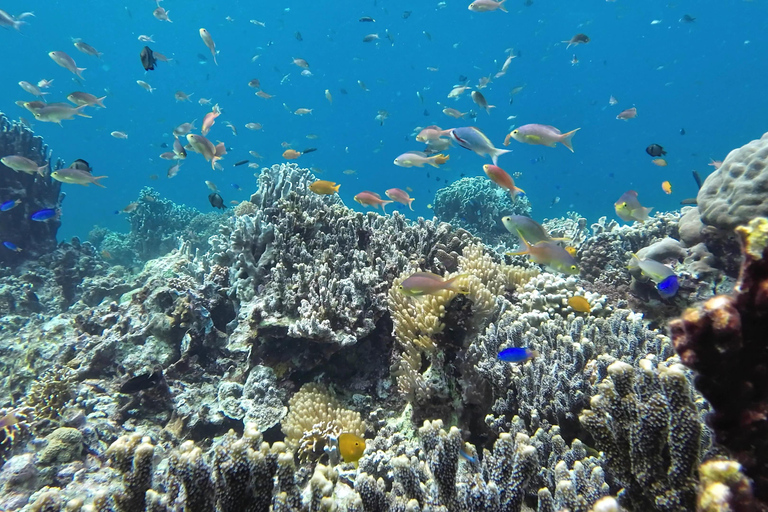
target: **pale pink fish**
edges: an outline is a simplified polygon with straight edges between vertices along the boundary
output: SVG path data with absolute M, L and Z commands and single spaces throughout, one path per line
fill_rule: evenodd
M 212 111 L 206 114 L 204 118 L 201 131 L 202 135 L 207 135 L 211 128 L 215 123 L 215 119 L 222 113 L 217 103 L 212 107 Z
M 121 131 L 113 131 L 112 133 L 111 131 L 111 136 L 118 139 L 124 139 L 122 140 L 128 139 L 128 134 L 125 133 Z
M 186 136 L 190 132 L 196 128 L 194 122 L 188 123 L 183 123 L 174 128 L 173 132 L 175 136 Z
M 169 17 L 169 11 L 168 11 L 163 8 L 159 6 L 153 11 L 153 16 L 157 19 L 161 21 L 173 22 L 171 21 Z
M 423 152 L 415 151 L 403 153 L 395 159 L 393 163 L 398 166 L 403 167 L 422 167 L 427 164 L 437 168 L 448 161 L 450 157 L 442 154 L 438 154 L 430 156 Z
M 707 165 L 714 167 L 715 170 L 719 169 L 722 166 L 723 162 L 723 161 L 716 160 L 710 159 L 710 163 Z
M 19 86 L 27 92 L 33 95 L 41 98 L 45 95 L 50 93 L 41 91 L 38 86 L 26 81 L 18 81 Z
M 81 52 L 87 55 L 94 56 L 100 59 L 103 54 L 97 50 L 92 46 L 86 43 L 80 39 L 74 39 L 73 42 L 74 46 Z
M 64 52 L 60 51 L 53 51 L 48 54 L 53 61 L 60 66 L 66 69 L 76 75 L 81 79 L 85 80 L 84 79 L 81 72 L 87 69 L 85 68 L 78 68 L 73 58 Z
M 616 117 L 616 119 L 625 120 L 634 119 L 637 115 L 637 110 L 634 106 L 630 108 L 626 109 L 619 113 Z
M 89 118 L 92 117 L 82 113 L 82 110 L 88 106 L 84 105 L 74 108 L 68 106 L 50 105 L 33 111 L 36 120 L 46 122 L 53 122 L 59 124 L 61 127 L 61 121 L 66 120 L 71 120 L 76 115 Z
M 199 33 L 204 43 L 209 49 L 213 57 L 214 62 L 217 66 L 216 56 L 218 52 L 216 51 L 215 44 L 209 32 L 204 28 L 200 28 Z
M 507 1 L 505 0 L 498 1 L 492 0 L 475 0 L 468 6 L 468 10 L 475 12 L 489 12 L 491 11 L 500 10 L 504 12 L 508 12 L 503 4 Z
M 54 79 L 49 80 L 43 79 L 37 83 L 37 87 L 44 88 L 49 88 L 54 80 Z
M 561 133 L 560 130 L 552 126 L 537 124 L 529 124 L 518 127 L 508 134 L 503 144 L 508 146 L 511 138 L 519 142 L 534 145 L 544 145 L 550 147 L 555 147 L 558 142 L 562 144 L 572 152 L 574 151 L 572 146 L 571 139 L 580 128 L 575 129 L 566 133 Z
M 379 206 L 381 206 L 382 212 L 385 213 L 385 206 L 393 202 L 394 201 L 388 200 L 382 200 L 379 194 L 373 192 L 367 191 L 363 191 L 354 196 L 354 200 L 360 204 L 364 206 L 370 206 L 377 210 Z
M 427 143 L 427 142 L 436 140 L 444 136 L 448 136 L 450 132 L 450 129 L 443 130 L 438 126 L 434 125 L 430 125 L 422 129 L 416 137 L 416 141 Z
M 610 96 L 609 101 L 609 105 L 612 106 L 616 105 L 618 102 L 618 101 L 614 96 Z
M 411 198 L 407 192 L 401 189 L 397 188 L 392 188 L 385 191 L 386 196 L 395 201 L 408 206 L 412 212 L 413 210 L 411 203 L 415 200 Z
M 148 36 L 146 35 L 140 35 L 138 38 L 139 41 L 144 42 L 155 43 L 155 41 L 153 39 L 153 35 Z

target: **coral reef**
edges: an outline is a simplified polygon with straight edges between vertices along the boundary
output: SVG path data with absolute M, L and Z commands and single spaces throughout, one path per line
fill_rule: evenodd
M 16 172 L 0 164 L 0 198 L 4 201 L 21 200 L 17 206 L 7 211 L 0 212 L 0 242 L 11 242 L 21 249 L 17 252 L 6 247 L 0 247 L 0 266 L 16 265 L 25 260 L 32 259 L 48 253 L 56 248 L 56 233 L 62 221 L 55 217 L 45 222 L 34 222 L 29 217 L 35 212 L 45 208 L 59 209 L 64 196 L 60 193 L 61 183 L 46 176 Z M 12 155 L 25 157 L 41 165 L 50 160 L 51 168 L 59 168 L 62 164 L 53 162 L 50 158 L 49 151 L 42 139 L 20 123 L 12 122 L 0 112 L 0 158 Z
M 768 206 L 764 200 L 764 192 L 768 179 L 768 174 L 765 170 L 768 159 L 768 132 L 760 138 L 730 152 L 723 161 L 722 165 L 706 178 L 697 196 L 698 209 L 701 213 L 701 219 L 704 223 L 729 232 L 738 225 L 745 224 L 753 218 L 768 215 Z
M 509 192 L 483 177 L 469 177 L 460 179 L 437 191 L 434 202 L 434 213 L 439 220 L 464 229 L 478 237 L 485 243 L 492 246 L 501 245 L 512 248 L 517 242 L 517 238 L 509 233 L 501 222 L 502 217 L 509 215 L 531 215 L 531 205 L 526 196 L 519 196 L 514 201 L 510 196 Z
M 714 411 L 708 422 L 714 431 L 717 442 L 727 448 L 744 469 L 745 474 L 754 480 L 756 497 L 768 507 L 768 472 L 764 463 L 768 454 L 768 382 L 765 378 L 768 358 L 764 335 L 768 326 L 765 313 L 768 309 L 768 219 L 758 217 L 745 226 L 737 228 L 742 244 L 743 262 L 738 282 L 732 295 L 719 295 L 694 308 L 685 311 L 681 317 L 670 324 L 674 345 L 683 363 L 696 371 L 696 387 L 711 404 Z

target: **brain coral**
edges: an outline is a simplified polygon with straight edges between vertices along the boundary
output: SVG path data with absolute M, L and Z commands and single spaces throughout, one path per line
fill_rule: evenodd
M 754 140 L 745 145 L 730 152 L 719 169 L 708 176 L 698 194 L 697 200 L 702 220 L 705 224 L 728 230 L 732 229 L 738 225 L 745 224 L 753 218 L 768 215 L 768 155 L 768 132 L 758 140 Z

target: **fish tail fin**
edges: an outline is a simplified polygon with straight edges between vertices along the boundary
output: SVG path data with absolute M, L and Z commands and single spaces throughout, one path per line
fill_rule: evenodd
M 517 198 L 517 196 L 526 194 L 524 190 L 518 187 L 514 186 L 513 187 L 511 191 L 510 189 L 510 195 L 513 200 Z
M 504 154 L 511 152 L 513 150 L 507 150 L 495 148 L 493 148 L 491 154 L 492 161 L 494 165 L 497 165 L 498 157 Z
M 46 164 L 37 168 L 37 172 L 40 176 L 45 177 L 46 175 L 46 171 L 48 167 L 48 166 L 47 162 Z
M 440 153 L 428 159 L 428 164 L 436 168 L 441 165 L 447 162 L 451 156 Z
M 76 67 L 76 74 L 80 79 L 85 80 L 81 73 L 86 70 L 86 68 L 82 68 Z
M 496 105 L 487 105 L 489 106 L 485 107 L 485 111 L 489 114 L 487 115 L 491 115 L 491 110 L 492 108 L 496 108 Z
M 408 204 L 409 207 L 411 211 L 413 211 L 412 204 L 412 203 L 415 199 L 414 198 L 410 198 Z
M 507 13 L 508 11 L 504 5 L 503 4 L 507 1 L 505 0 L 501 0 L 499 3 L 499 9 L 504 12 Z
M 106 106 L 102 103 L 104 99 L 106 99 L 107 96 L 102 96 L 104 97 L 98 98 L 96 100 L 96 104 L 102 108 L 106 108 Z
M 531 254 L 532 247 L 523 236 L 519 230 L 517 230 L 517 234 L 518 238 L 522 241 L 526 248 L 525 250 L 521 251 L 509 252 L 505 254 L 512 256 Z
M 449 291 L 453 291 L 460 294 L 469 294 L 469 289 L 465 286 L 460 285 L 457 283 L 455 281 L 461 278 L 469 277 L 470 274 L 460 274 L 453 277 L 444 281 L 444 289 Z
M 340 188 L 341 184 L 337 184 L 335 187 L 331 187 L 334 192 L 338 193 Z
M 561 135 L 560 142 L 572 152 L 574 152 L 572 145 L 572 139 L 575 134 L 581 128 L 576 128 L 576 129 Z
M 91 116 L 82 113 L 82 110 L 86 108 L 89 105 L 82 105 L 79 107 L 75 108 L 76 112 L 76 115 L 88 118 L 91 118 Z
M 649 219 L 649 215 L 650 213 L 653 209 L 653 207 L 644 207 L 640 209 L 641 216 L 640 214 L 640 216 L 641 222 Z
M 392 203 L 394 201 L 388 200 L 380 202 L 383 214 L 386 214 L 385 207 L 388 204 Z
M 103 179 L 109 177 L 105 175 L 103 176 L 97 176 L 93 177 L 92 182 L 93 183 L 98 186 L 102 188 L 106 188 L 106 187 L 98 181 L 101 179 Z

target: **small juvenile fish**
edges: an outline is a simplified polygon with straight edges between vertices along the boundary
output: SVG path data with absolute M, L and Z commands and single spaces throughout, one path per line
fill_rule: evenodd
M 373 192 L 367 191 L 363 191 L 354 196 L 354 200 L 360 204 L 364 206 L 370 206 L 377 210 L 380 205 L 383 213 L 385 214 L 385 206 L 393 202 L 394 201 L 388 200 L 382 200 L 379 194 Z
M 375 19 L 371 17 L 369 17 L 365 16 L 367 17 L 362 17 L 358 20 L 361 22 L 375 22 Z
M 215 43 L 212 38 L 209 32 L 204 28 L 200 28 L 199 33 L 204 43 L 208 48 L 212 54 L 215 65 L 218 65 L 216 58 L 217 52 L 215 47 Z
M 210 112 L 205 115 L 203 121 L 201 131 L 201 135 L 207 135 L 211 128 L 215 123 L 215 119 L 221 115 L 221 111 L 218 105 L 219 104 L 215 104 Z
M 190 97 L 192 94 L 188 95 L 183 91 L 180 90 L 175 92 L 174 96 L 176 101 L 179 102 L 190 101 Z
M 612 106 L 616 105 L 618 102 L 618 101 L 615 97 L 611 95 L 609 99 L 609 105 Z
M 100 59 L 103 54 L 95 49 L 95 48 L 79 39 L 75 39 L 73 42 L 74 46 L 81 52 L 90 56 L 94 56 Z
M 4 240 L 3 245 L 10 250 L 17 252 L 21 252 L 23 250 L 20 248 L 15 244 L 9 241 L 5 241 Z
M 523 363 L 536 357 L 540 354 L 535 350 L 528 348 L 521 348 L 511 347 L 498 352 L 498 359 L 506 362 Z
M 441 111 L 445 114 L 456 119 L 462 118 L 467 116 L 470 113 L 463 113 L 456 109 L 448 107 L 446 107 Z
M 568 43 L 566 50 L 573 45 L 585 44 L 590 42 L 590 38 L 586 34 L 578 33 L 569 40 L 561 41 L 564 43 Z
M 297 66 L 302 68 L 307 69 L 310 67 L 308 62 L 304 59 L 300 58 L 292 58 L 292 63 Z
M 365 439 L 353 433 L 341 433 L 338 438 L 338 443 L 339 453 L 344 461 L 348 463 L 354 463 L 356 467 L 365 450 L 366 446 Z
M 46 95 L 51 93 L 41 91 L 38 86 L 26 81 L 21 81 L 17 84 L 27 92 L 37 97 L 41 98 Z
M 246 124 L 245 127 L 250 130 L 254 130 L 254 131 L 262 129 L 262 127 L 261 123 L 255 123 L 251 122 Z
M 213 192 L 219 191 L 216 185 L 212 182 L 208 180 L 206 180 L 205 183 L 208 188 Z
M 412 204 L 411 204 L 414 200 L 414 198 L 411 198 L 407 192 L 398 188 L 392 188 L 385 191 L 385 195 L 394 201 L 395 201 L 408 206 L 411 211 L 413 211 Z
M 636 107 L 633 107 L 626 109 L 619 113 L 616 117 L 616 119 L 625 120 L 634 119 L 637 115 L 637 111 Z
M 326 89 L 325 92 L 325 97 L 330 104 L 332 105 L 333 103 L 333 99 L 329 89 Z
M 507 1 L 505 0 L 498 1 L 492 0 L 475 0 L 468 6 L 468 10 L 475 12 L 488 12 L 497 10 L 501 10 L 503 12 L 508 12 L 503 4 Z
M 615 210 L 617 215 L 623 220 L 628 222 L 635 221 L 643 222 L 649 219 L 649 214 L 653 208 L 647 208 L 642 206 L 637 198 L 638 196 L 637 191 L 631 190 L 624 193 L 615 204 Z
M 490 116 L 490 109 L 495 108 L 495 105 L 489 105 L 483 94 L 478 91 L 472 91 L 471 96 L 473 100 L 478 106 L 486 111 Z
M 591 313 L 591 307 L 587 299 L 582 296 L 573 296 L 568 299 L 568 305 L 573 309 L 578 312 L 587 313 Z
M 48 220 L 57 216 L 57 211 L 54 209 L 42 209 L 33 213 L 30 217 L 31 220 L 39 222 L 43 222 Z
M 129 379 L 120 386 L 119 392 L 129 394 L 136 393 L 140 391 L 155 388 L 164 380 L 163 376 L 162 367 L 152 372 L 139 375 Z
M 292 112 L 296 115 L 302 116 L 305 115 L 310 114 L 312 113 L 313 109 L 303 108 L 299 108 Z
M 486 135 L 481 132 L 477 127 L 462 127 L 452 129 L 449 133 L 451 137 L 457 144 L 466 149 L 473 151 L 481 157 L 487 155 L 491 156 L 493 164 L 497 165 L 498 157 L 512 151 L 495 148 Z
M 78 68 L 73 58 L 64 52 L 60 51 L 51 51 L 48 55 L 55 63 L 71 72 L 76 75 L 81 79 L 84 80 L 81 72 L 86 70 L 86 68 Z
M 242 160 L 233 164 L 234 167 L 241 166 L 246 164 L 249 163 L 249 160 Z
M 238 134 L 236 126 L 231 123 L 232 122 L 227 121 L 223 123 L 225 124 L 224 125 L 230 128 L 234 135 L 237 136 Z
M 379 37 L 378 33 L 374 33 L 363 36 L 365 37 L 361 40 L 364 42 L 371 42 L 379 39 Z
M 515 186 L 515 182 L 509 174 L 509 173 L 500 167 L 489 164 L 485 164 L 482 169 L 488 177 L 497 185 L 508 190 L 513 199 L 515 198 L 520 194 L 525 194 L 524 190 Z
M 146 82 L 141 80 L 137 80 L 136 83 L 140 86 L 146 90 L 151 93 L 155 90 L 154 89 L 150 84 Z
M 145 35 L 141 35 L 137 37 L 140 42 L 144 42 L 155 43 L 155 42 L 152 35 L 149 36 Z
M 298 158 L 303 154 L 293 149 L 288 149 L 282 153 L 283 158 L 290 160 L 293 160 Z
M 45 79 L 41 79 L 43 80 L 38 81 L 37 86 L 40 88 L 48 88 L 51 86 L 54 79 L 49 80 Z
M 0 163 L 17 172 L 23 172 L 31 175 L 36 173 L 44 177 L 48 166 L 47 162 L 43 166 L 38 166 L 37 163 L 25 157 L 14 155 L 11 155 L 0 158 Z
M 174 135 L 178 137 L 181 136 L 185 136 L 189 133 L 196 128 L 194 122 L 188 123 L 183 123 L 179 125 L 175 128 L 173 130 Z
M 172 23 L 172 19 L 171 21 L 168 15 L 169 15 L 169 9 L 168 11 L 163 8 L 159 6 L 153 11 L 153 16 L 157 19 L 161 21 L 166 21 L 170 23 Z
M 116 213 L 120 214 L 121 213 L 130 213 L 134 211 L 138 208 L 139 204 L 138 202 L 133 202 L 131 203 L 130 203 L 125 207 L 121 210 L 117 211 Z
M 438 154 L 430 156 L 423 152 L 413 151 L 402 154 L 395 159 L 393 163 L 398 166 L 403 167 L 422 167 L 426 164 L 436 168 L 445 163 L 449 160 L 450 156 L 442 154 Z
M 180 170 L 181 165 L 181 161 L 168 169 L 167 174 L 167 178 L 172 178 L 176 176 Z
M 339 192 L 340 184 L 336 184 L 335 182 L 324 180 L 317 180 L 309 185 L 309 190 L 316 194 L 321 195 L 332 195 Z
M 113 131 L 112 133 L 111 131 L 111 136 L 118 139 L 128 139 L 128 134 L 125 133 L 120 131 Z
M 430 272 L 416 272 L 407 278 L 400 284 L 399 289 L 404 295 L 412 296 L 431 295 L 443 290 L 451 291 L 462 294 L 466 294 L 470 291 L 466 287 L 458 284 L 456 280 L 466 275 L 464 274 L 458 275 L 446 280 L 440 276 Z
M 668 181 L 664 181 L 661 185 L 663 191 L 667 194 L 671 194 L 672 192 L 672 187 L 670 182 Z
M 538 124 L 527 124 L 517 128 L 508 134 L 504 142 L 504 146 L 509 145 L 511 139 L 524 143 L 534 145 L 544 145 L 550 147 L 555 147 L 558 142 L 562 144 L 572 152 L 574 152 L 571 141 L 575 134 L 580 128 L 575 129 L 566 133 L 561 133 L 560 130 L 553 126 Z
M 77 184 L 87 186 L 92 183 L 102 188 L 107 188 L 98 181 L 101 179 L 107 178 L 109 176 L 94 176 L 88 171 L 73 167 L 52 171 L 51 178 L 52 178 L 63 183 L 72 184 Z
M 105 96 L 98 98 L 91 94 L 83 92 L 78 92 L 76 91 L 67 96 L 67 99 L 74 104 L 78 106 L 84 106 L 82 105 L 93 106 L 98 106 L 102 108 L 106 108 L 102 101 L 107 98 Z
M 668 165 L 667 161 L 663 158 L 656 158 L 651 161 L 654 165 L 661 167 L 664 167 Z

